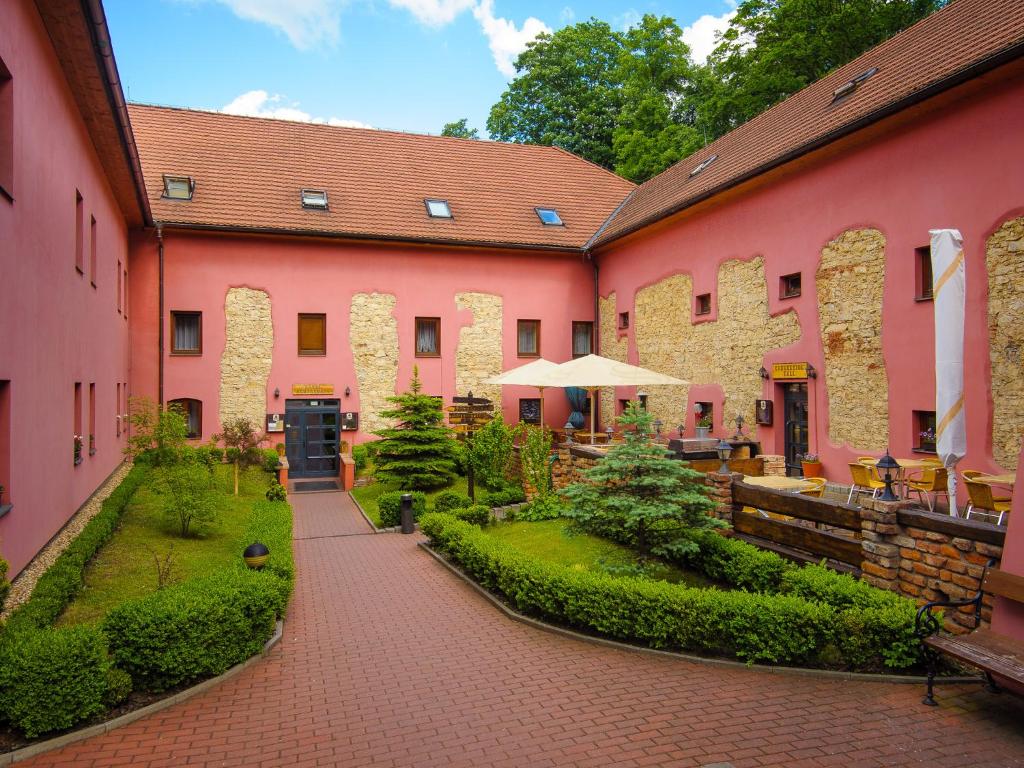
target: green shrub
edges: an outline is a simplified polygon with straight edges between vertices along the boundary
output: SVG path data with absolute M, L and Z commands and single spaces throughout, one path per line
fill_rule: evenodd
M 499 507 L 522 503 L 526 501 L 526 496 L 521 487 L 511 485 L 504 488 L 485 492 L 481 497 L 481 501 L 491 507 Z
M 275 481 L 274 480 L 266 491 L 265 496 L 268 501 L 276 501 L 281 502 L 287 500 L 287 492 L 283 485 Z
M 352 456 L 355 463 L 355 469 L 358 474 L 364 471 L 368 465 L 369 457 L 369 447 L 365 444 L 353 446 L 352 452 Z
M 515 520 L 532 521 L 537 521 L 553 519 L 561 517 L 567 508 L 565 502 L 557 495 L 553 493 L 544 496 L 538 497 L 515 512 Z
M 132 690 L 132 680 L 129 674 L 115 667 L 111 666 L 107 671 L 106 681 L 107 683 L 107 689 L 104 699 L 104 705 L 109 708 L 117 705 L 127 699 Z
M 50 731 L 65 729 L 104 710 L 104 699 L 108 691 L 108 670 L 110 666 L 104 635 L 97 629 L 86 625 L 61 629 L 25 629 L 16 633 L 6 633 L 0 643 L 0 715 L 31 738 Z
M 116 666 L 130 674 L 137 688 L 159 691 L 204 677 L 214 676 L 258 653 L 273 633 L 280 592 L 279 579 L 270 573 L 224 572 L 182 583 L 140 598 L 129 600 L 114 608 L 101 623 Z
M 412 508 L 414 520 L 418 520 L 426 510 L 426 495 L 420 491 L 393 491 L 382 494 L 378 499 L 378 508 L 381 527 L 392 527 L 400 525 L 401 521 L 400 507 L 402 494 L 410 493 L 412 497 Z
M 10 589 L 10 584 L 6 577 L 9 565 L 7 561 L 0 557 L 0 608 L 3 608 L 4 601 Z
M 473 505 L 473 501 L 468 496 L 452 490 L 447 490 L 438 494 L 433 501 L 433 510 L 437 512 L 449 512 L 460 509 L 464 509 Z
M 163 501 L 163 512 L 175 531 L 183 538 L 214 524 L 219 516 L 219 510 L 213 487 L 213 478 L 207 467 L 201 464 L 188 462 L 164 465 L 156 470 L 158 485 Z
M 280 457 L 276 449 L 269 449 L 261 449 L 261 458 L 262 468 L 266 471 L 272 474 L 275 474 L 280 463 Z
M 474 504 L 469 506 L 456 509 L 452 512 L 456 518 L 474 525 L 482 526 L 487 526 L 492 520 L 491 510 L 488 506 L 481 504 Z
M 278 617 L 283 617 L 291 592 L 295 575 L 295 569 L 292 548 L 292 521 L 291 508 L 285 501 L 257 501 L 254 505 L 247 530 L 239 546 L 240 551 L 250 544 L 259 541 L 266 545 L 270 552 L 270 557 L 260 573 L 271 574 L 277 578 L 276 588 L 278 592 L 274 607 Z M 251 573 L 239 557 L 236 568 L 245 573 Z
M 713 580 L 727 583 L 739 588 L 753 591 L 774 593 L 781 590 L 784 575 L 800 569 L 795 564 L 772 552 L 764 550 L 740 540 L 724 536 L 711 530 L 683 532 L 682 537 L 698 546 L 695 550 L 692 546 L 676 550 L 671 542 L 658 549 L 657 554 L 693 570 L 700 571 Z
M 476 431 L 471 444 L 467 443 L 466 463 L 473 467 L 476 480 L 481 485 L 487 488 L 499 489 L 507 482 L 517 429 L 504 423 L 503 417 L 500 411 L 481 428 Z

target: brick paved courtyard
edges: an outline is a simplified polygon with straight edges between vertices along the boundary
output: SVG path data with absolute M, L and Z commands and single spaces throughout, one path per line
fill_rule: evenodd
M 724 668 L 606 648 L 543 632 L 507 619 L 416 546 L 416 536 L 371 535 L 346 494 L 293 495 L 298 579 L 282 642 L 265 659 L 211 691 L 124 728 L 35 758 L 23 765 L 128 766 L 504 766 L 698 766 L 727 761 L 737 768 L 760 766 L 1024 766 L 1024 702 L 1012 696 L 987 694 L 978 686 L 940 686 L 938 709 L 921 706 L 921 686 L 842 681 Z

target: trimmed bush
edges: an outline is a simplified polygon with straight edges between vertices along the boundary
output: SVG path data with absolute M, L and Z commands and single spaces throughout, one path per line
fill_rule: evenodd
M 10 589 L 10 584 L 6 577 L 9 565 L 7 561 L 0 557 L 0 608 L 2 608 L 5 599 Z
M 451 512 L 455 510 L 464 509 L 473 505 L 473 501 L 468 496 L 452 490 L 447 490 L 438 494 L 433 501 L 433 510 L 437 512 Z
M 369 459 L 369 449 L 366 444 L 361 444 L 353 447 L 352 452 L 352 456 L 355 463 L 355 469 L 357 473 L 363 472 L 367 467 Z
M 104 703 L 108 708 L 116 706 L 128 698 L 132 690 L 132 680 L 129 674 L 115 667 L 111 666 L 107 672 L 107 691 L 104 697 Z
M 509 486 L 500 490 L 488 491 L 481 497 L 481 501 L 491 507 L 499 507 L 522 503 L 526 501 L 526 496 L 521 487 Z
M 259 652 L 273 633 L 277 608 L 280 604 L 280 579 L 271 573 L 235 573 L 227 572 L 173 586 L 144 597 L 127 601 L 111 611 L 102 623 L 115 664 L 130 675 L 137 688 L 159 691 L 201 678 L 218 675 Z
M 276 449 L 261 449 L 261 463 L 264 470 L 272 474 L 276 473 L 280 461 L 280 457 Z
M 744 589 L 760 592 L 779 592 L 782 588 L 783 577 L 787 574 L 799 570 L 798 566 L 775 553 L 764 550 L 740 540 L 727 537 L 713 531 L 688 531 L 683 534 L 684 538 L 697 544 L 697 549 L 688 548 L 677 554 L 669 543 L 659 554 L 690 569 L 700 571 L 710 578 Z
M 104 700 L 108 692 L 108 671 L 110 667 L 104 636 L 97 628 L 86 626 L 39 630 L 26 628 L 16 634 L 5 633 L 0 648 L 0 711 L 4 718 L 33 738 L 50 731 L 65 729 L 105 710 Z
M 279 502 L 286 501 L 287 497 L 287 492 L 283 485 L 275 481 L 274 480 L 266 491 L 265 496 L 268 501 L 274 501 Z
M 421 491 L 393 491 L 382 494 L 378 499 L 378 508 L 381 527 L 392 527 L 400 525 L 400 512 L 401 498 L 404 493 L 410 493 L 412 497 L 413 517 L 416 521 L 426 512 L 426 495 Z
M 239 546 L 240 551 L 249 544 L 259 541 L 267 546 L 270 552 L 270 557 L 260 573 L 276 576 L 277 599 L 274 604 L 277 617 L 283 617 L 294 584 L 295 570 L 292 548 L 292 524 L 291 507 L 284 501 L 257 501 L 253 506 L 252 514 L 245 534 Z M 240 557 L 236 567 L 246 575 L 251 573 Z
M 472 505 L 454 510 L 453 514 L 458 519 L 474 525 L 482 526 L 487 526 L 492 520 L 491 510 L 488 506 L 481 504 L 474 504 Z

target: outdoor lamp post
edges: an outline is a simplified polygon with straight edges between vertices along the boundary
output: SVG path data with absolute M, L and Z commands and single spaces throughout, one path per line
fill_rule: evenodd
M 563 428 L 565 433 L 566 444 L 570 446 L 573 442 L 572 435 L 575 429 L 574 425 L 572 424 L 571 420 L 567 420 L 567 421 Z
M 718 471 L 719 474 L 729 474 L 730 471 L 727 463 L 732 450 L 731 444 L 722 439 L 721 439 L 716 447 L 717 454 L 722 463 Z
M 887 448 L 886 454 L 878 461 L 876 466 L 880 473 L 885 470 L 883 479 L 885 486 L 879 500 L 886 501 L 898 501 L 899 497 L 893 492 L 892 485 L 893 481 L 892 470 L 899 470 L 900 466 L 893 457 L 892 458 Z
M 607 443 L 611 443 L 614 433 L 614 428 L 610 425 L 608 425 L 605 430 L 607 438 Z
M 653 424 L 655 431 L 655 437 L 656 441 L 660 441 L 661 437 L 661 431 L 663 426 L 663 422 L 659 419 L 655 419 Z

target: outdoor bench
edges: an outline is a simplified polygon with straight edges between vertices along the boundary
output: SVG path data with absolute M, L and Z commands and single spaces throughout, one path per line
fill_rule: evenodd
M 980 590 L 972 599 L 928 602 L 917 612 L 915 630 L 923 645 L 927 666 L 927 693 L 922 702 L 936 707 L 933 695 L 933 684 L 940 655 L 943 654 L 978 668 L 984 672 L 988 690 L 999 692 L 993 674 L 1024 685 L 1024 641 L 980 627 L 982 600 L 985 593 L 1024 604 L 1024 577 L 993 568 L 996 560 L 991 560 L 984 571 Z M 956 608 L 974 605 L 975 611 L 975 629 L 968 634 L 954 635 L 940 632 L 940 622 L 932 609 L 945 607 Z

